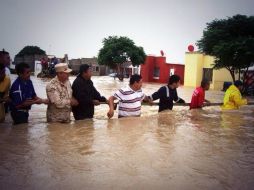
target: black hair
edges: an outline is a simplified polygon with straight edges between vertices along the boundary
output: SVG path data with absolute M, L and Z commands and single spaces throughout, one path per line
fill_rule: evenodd
M 171 76 L 170 77 L 168 83 L 170 85 L 174 83 L 178 83 L 180 81 L 180 77 L 177 75 L 173 75 Z
M 82 64 L 79 69 L 79 73 L 81 76 L 83 72 L 87 72 L 90 67 L 88 64 Z
M 0 55 L 8 55 L 10 53 L 8 52 L 3 49 L 4 50 L 0 51 Z
M 5 65 L 1 63 L 0 64 L 0 70 L 1 72 L 4 68 L 5 70 Z
M 29 69 L 31 67 L 26 63 L 22 62 L 22 63 L 17 64 L 15 68 L 18 75 L 20 74 L 24 74 L 23 73 L 25 69 Z
M 136 82 L 139 82 L 142 78 L 142 76 L 137 74 L 135 74 L 131 76 L 130 79 L 129 84 L 132 85 Z
M 239 80 L 236 80 L 234 83 L 234 84 L 236 87 L 243 86 L 243 82 Z
M 203 79 L 201 82 L 201 87 L 203 88 L 207 87 L 205 86 L 210 84 L 210 81 L 207 79 Z

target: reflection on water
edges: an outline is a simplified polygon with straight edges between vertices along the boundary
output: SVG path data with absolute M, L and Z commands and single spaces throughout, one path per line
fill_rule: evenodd
M 210 107 L 203 110 L 189 110 L 185 107 L 177 107 L 172 111 L 163 112 L 158 114 L 156 106 L 144 106 L 142 110 L 143 116 L 139 118 L 129 118 L 117 119 L 115 115 L 110 121 L 106 116 L 108 108 L 105 104 L 95 108 L 95 119 L 62 124 L 46 124 L 46 106 L 33 106 L 30 115 L 30 123 L 12 127 L 9 115 L 4 124 L 0 124 L 0 189 L 252 189 L 254 184 L 254 106 L 245 106 L 240 111 L 226 112 L 221 112 L 219 107 Z M 96 86 L 103 95 L 110 96 L 114 90 L 122 86 L 123 84 L 108 77 L 94 77 L 93 80 Z M 33 79 L 37 93 L 42 97 L 46 97 L 45 92 L 46 82 L 38 79 Z M 222 101 L 223 92 L 208 91 L 207 98 L 214 102 Z M 189 102 L 193 88 L 179 88 L 178 95 Z M 144 91 L 148 94 L 159 88 L 159 84 L 144 84 Z

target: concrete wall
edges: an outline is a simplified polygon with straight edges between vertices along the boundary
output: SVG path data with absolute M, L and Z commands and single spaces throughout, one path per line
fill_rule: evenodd
M 149 56 L 149 55 L 146 57 L 145 64 L 141 65 L 141 68 L 140 73 L 144 82 L 149 82 L 153 80 L 153 72 L 154 68 L 155 56 Z
M 215 59 L 211 56 L 205 55 L 201 53 L 197 52 L 187 52 L 185 55 L 185 71 L 184 78 L 185 76 L 184 84 L 185 86 L 194 87 L 200 86 L 201 81 L 203 76 L 203 68 L 213 68 Z M 228 70 L 224 69 L 221 69 L 217 70 L 213 69 L 213 77 L 212 79 L 210 88 L 216 90 L 222 90 L 224 82 L 232 82 L 232 78 Z
M 16 56 L 14 60 L 15 65 L 19 64 L 19 63 L 23 62 L 27 63 L 30 67 L 31 68 L 31 72 L 34 72 L 34 69 L 35 61 L 40 61 L 43 57 L 46 58 L 48 57 L 45 55 L 40 55 L 34 54 L 36 55 L 28 55 L 20 57 L 18 57 Z
M 233 82 L 232 78 L 229 71 L 226 69 L 222 69 L 218 70 L 213 70 L 213 80 L 211 86 L 212 89 L 218 90 L 222 90 L 223 88 L 224 81 L 225 82 Z
M 187 86 L 191 87 L 195 87 L 199 85 L 202 79 L 203 67 L 203 56 L 202 54 L 194 53 L 186 53 L 185 56 L 185 62 L 184 79 L 184 85 Z
M 102 65 L 99 65 L 97 61 L 97 58 L 82 58 L 80 59 L 75 59 L 69 60 L 69 64 L 72 69 L 75 73 L 78 73 L 79 72 L 79 68 L 81 64 L 87 64 L 91 66 L 92 74 L 92 75 L 96 76 L 100 76 L 108 74 L 106 72 L 106 66 Z

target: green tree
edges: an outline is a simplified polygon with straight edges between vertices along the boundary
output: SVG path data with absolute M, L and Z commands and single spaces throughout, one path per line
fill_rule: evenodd
M 25 46 L 17 55 L 17 56 L 32 55 L 38 54 L 39 55 L 46 55 L 46 52 L 38 47 L 39 46 Z
M 130 39 L 126 37 L 109 36 L 108 38 L 104 38 L 103 42 L 103 46 L 99 51 L 98 59 L 98 63 L 101 65 L 106 65 L 110 67 L 110 68 L 117 69 L 118 73 L 121 72 L 121 75 L 123 75 L 123 64 L 129 61 L 131 61 L 131 62 L 133 66 L 137 66 L 141 64 L 144 64 L 146 56 L 146 55 L 142 47 L 140 47 L 136 46 L 134 42 Z
M 236 76 L 238 72 L 238 79 L 240 79 L 241 73 L 245 82 L 246 80 L 248 71 L 250 66 L 254 65 L 254 16 L 248 17 L 244 15 L 236 15 L 227 19 L 213 20 L 212 22 L 208 23 L 206 28 L 203 32 L 203 36 L 197 43 L 198 49 L 208 55 L 215 56 L 215 61 L 214 68 L 216 69 L 225 68 L 229 71 L 234 82 L 236 80 L 235 76 Z

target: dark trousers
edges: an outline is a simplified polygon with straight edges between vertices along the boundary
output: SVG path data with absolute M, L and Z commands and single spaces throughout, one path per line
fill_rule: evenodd
M 11 116 L 14 122 L 14 126 L 15 125 L 17 124 L 28 123 L 28 119 L 29 115 L 28 111 L 11 111 Z
M 91 115 L 79 115 L 73 114 L 73 115 L 75 119 L 75 120 L 79 120 L 90 119 L 94 117 Z
M 5 113 L 8 113 L 9 111 L 9 103 L 5 102 L 7 103 L 4 103 L 5 111 Z

